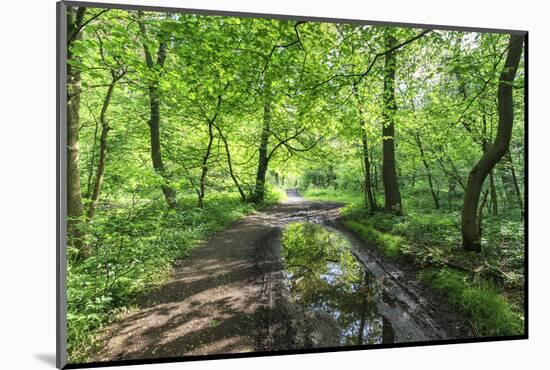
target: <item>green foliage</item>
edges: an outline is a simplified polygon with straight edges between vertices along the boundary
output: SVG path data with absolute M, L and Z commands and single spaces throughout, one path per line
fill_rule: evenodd
M 286 198 L 286 192 L 282 189 L 280 187 L 274 186 L 270 184 L 266 184 L 266 187 L 267 193 L 264 200 L 263 204 L 259 205 L 260 208 L 264 208 L 270 205 L 278 203 L 282 201 Z
M 130 212 L 123 208 L 118 214 L 95 220 L 90 227 L 93 231 L 88 242 L 93 245 L 94 255 L 81 262 L 73 261 L 69 263 L 68 276 L 68 349 L 71 361 L 80 361 L 86 358 L 94 347 L 94 330 L 112 319 L 119 311 L 136 303 L 140 295 L 153 288 L 163 281 L 170 273 L 172 264 L 176 259 L 184 257 L 210 235 L 224 228 L 237 219 L 253 211 L 253 206 L 241 202 L 235 194 L 227 194 L 219 193 L 207 198 L 204 209 L 194 208 L 194 198 L 180 199 L 184 209 L 170 212 L 157 212 L 165 206 L 158 202 Z
M 494 220 L 487 224 L 484 255 L 479 256 L 463 252 L 460 243 L 460 231 L 457 212 L 410 209 L 404 217 L 381 213 L 370 215 L 366 212 L 361 195 L 348 193 L 344 191 L 316 189 L 305 193 L 312 199 L 320 198 L 326 200 L 345 200 L 349 202 L 342 210 L 345 225 L 378 251 L 386 258 L 411 264 L 417 268 L 419 279 L 436 291 L 469 319 L 480 336 L 518 335 L 523 333 L 523 317 L 521 313 L 523 280 L 523 236 L 521 223 L 509 220 Z M 449 263 L 473 272 L 467 273 L 451 268 Z M 506 298 L 502 293 L 505 288 Z
M 419 273 L 420 280 L 431 286 L 436 291 L 443 296 L 457 308 L 469 317 L 474 328 L 480 336 L 520 335 L 524 333 L 524 320 L 522 315 L 518 314 L 514 308 L 500 295 L 492 288 L 486 284 L 475 283 L 465 274 L 445 268 L 440 270 L 424 270 Z
M 382 255 L 390 259 L 396 259 L 403 255 L 403 249 L 405 246 L 404 240 L 398 236 L 384 233 L 378 231 L 371 225 L 352 220 L 344 221 L 345 225 L 356 233 L 368 243 L 376 248 L 382 253 Z
M 79 40 L 71 44 L 69 66 L 81 72 L 82 88 L 79 119 L 80 177 L 84 210 L 91 204 L 98 165 L 102 132 L 108 123 L 106 167 L 94 219 L 81 219 L 92 256 L 77 261 L 75 248 L 68 249 L 69 353 L 71 360 L 83 359 L 93 346 L 93 331 L 111 319 L 119 310 L 137 303 L 138 297 L 168 276 L 173 261 L 184 256 L 202 240 L 255 208 L 241 202 L 238 190 L 249 198 L 257 187 L 266 186 L 266 196 L 259 209 L 284 199 L 284 189 L 298 186 L 308 198 L 347 203 L 343 211 L 348 226 L 390 259 L 406 259 L 416 266 L 440 268 L 452 262 L 473 271 L 480 281 L 490 280 L 508 289 L 520 302 L 523 272 L 523 225 L 517 193 L 523 194 L 524 126 L 514 123 L 509 160 L 500 162 L 493 172 L 501 211 L 498 217 L 483 209 L 483 255 L 474 257 L 460 253 L 459 215 L 463 194 L 461 183 L 484 150 L 479 143 L 493 140 L 499 112 L 495 99 L 506 41 L 506 35 L 435 30 L 396 51 L 396 110 L 391 113 L 395 121 L 396 165 L 406 215 L 401 217 L 366 211 L 365 192 L 366 156 L 369 160 L 373 194 L 380 205 L 383 199 L 382 148 L 383 95 L 383 58 L 372 59 L 385 50 L 384 37 L 389 31 L 401 42 L 419 34 L 417 30 L 398 27 L 360 27 L 353 25 L 119 10 L 112 9 L 99 15 L 100 9 L 88 8 Z M 159 148 L 163 164 L 154 170 L 151 155 L 151 101 L 159 99 Z M 324 233 L 304 225 L 290 227 L 286 242 L 306 246 L 292 231 L 309 232 L 313 238 Z M 177 191 L 179 207 L 169 211 L 162 200 L 161 186 Z M 462 301 L 486 300 L 489 307 L 500 305 L 499 298 L 483 298 L 474 290 L 463 289 Z M 265 132 L 267 183 L 257 176 L 260 165 L 260 141 Z M 514 94 L 515 120 L 521 124 L 524 107 L 523 94 Z M 471 304 L 466 312 L 482 321 L 490 314 Z M 163 65 L 145 60 L 146 49 L 157 61 L 165 45 L 166 59 Z M 107 88 L 119 74 L 106 110 Z M 205 194 L 203 210 L 196 205 L 202 190 Z M 368 68 L 370 72 L 359 81 L 356 77 Z M 441 205 L 436 211 L 432 192 Z M 517 83 L 524 79 L 521 65 Z
M 302 195 L 308 199 L 314 200 L 329 201 L 333 201 L 345 203 L 350 204 L 357 204 L 359 208 L 363 209 L 363 207 L 358 204 L 362 201 L 362 196 L 355 193 L 348 192 L 344 191 L 337 191 L 334 189 L 328 189 L 312 187 L 304 191 Z

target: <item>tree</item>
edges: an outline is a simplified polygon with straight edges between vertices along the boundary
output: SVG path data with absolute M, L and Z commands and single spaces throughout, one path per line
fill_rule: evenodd
M 271 109 L 270 102 L 266 102 L 264 106 L 263 123 L 262 129 L 260 137 L 260 142 L 258 151 L 259 155 L 258 160 L 258 166 L 256 174 L 254 193 L 251 200 L 256 203 L 260 203 L 264 201 L 265 191 L 265 183 L 268 166 L 271 155 L 268 154 L 268 147 L 269 139 L 271 134 L 270 130 L 271 116 Z
M 79 62 L 80 58 L 73 54 L 72 48 L 82 37 L 82 29 L 87 8 L 83 7 L 76 8 L 72 7 L 68 7 L 67 12 L 68 21 L 67 40 L 67 59 L 73 63 L 67 63 L 67 208 L 68 226 L 67 230 L 69 242 L 78 250 L 81 257 L 87 256 L 90 252 L 84 240 L 84 232 L 81 227 L 83 214 L 83 209 L 80 179 L 80 157 L 79 138 L 80 116 L 81 76 Z
M 440 208 L 440 204 L 438 194 L 434 187 L 433 181 L 433 177 L 427 160 L 425 154 L 420 135 L 417 131 L 413 135 L 419 148 L 421 159 L 425 168 L 431 195 L 434 201 L 435 208 L 438 209 Z
M 160 128 L 161 118 L 160 112 L 161 104 L 161 97 L 159 85 L 160 74 L 164 66 L 167 52 L 167 41 L 164 34 L 159 35 L 158 48 L 155 61 L 149 47 L 149 42 L 144 40 L 148 37 L 145 24 L 142 18 L 144 13 L 139 13 L 139 22 L 140 30 L 144 39 L 143 46 L 146 64 L 151 76 L 148 86 L 148 94 L 150 103 L 150 117 L 148 122 L 150 130 L 150 137 L 151 157 L 154 169 L 163 179 L 164 183 L 160 186 L 164 196 L 168 207 L 173 209 L 178 206 L 176 192 L 172 187 L 170 183 L 170 178 L 167 173 L 163 160 L 161 150 Z
M 397 214 L 402 214 L 401 196 L 397 177 L 395 153 L 395 116 L 397 108 L 395 100 L 396 52 L 390 52 L 385 54 L 384 77 L 383 104 L 383 127 L 382 131 L 383 143 L 383 179 L 385 199 L 385 211 Z M 389 51 L 397 45 L 397 40 L 388 32 L 386 35 L 386 47 Z
M 464 250 L 477 252 L 481 251 L 481 236 L 480 221 L 477 215 L 478 204 L 484 182 L 488 174 L 508 151 L 511 138 L 514 116 L 513 88 L 512 84 L 518 69 L 523 47 L 523 35 L 510 35 L 506 60 L 499 79 L 498 92 L 498 126 L 495 139 L 492 144 L 470 171 L 467 182 L 464 197 L 461 226 L 462 230 L 462 242 Z
M 101 35 L 97 34 L 100 47 L 100 55 L 102 63 L 109 69 L 109 73 L 111 78 L 107 88 L 107 91 L 102 104 L 99 119 L 101 127 L 99 154 L 99 160 L 98 164 L 92 192 L 89 201 L 87 213 L 87 221 L 90 222 L 94 218 L 102 187 L 106 167 L 108 151 L 108 134 L 111 128 L 107 116 L 107 112 L 112 99 L 113 93 L 117 83 L 126 73 L 126 69 L 118 64 L 115 66 L 111 66 L 107 63 Z
M 369 153 L 369 144 L 367 128 L 364 120 L 362 107 L 364 103 L 358 96 L 357 88 L 353 85 L 353 93 L 356 99 L 358 108 L 359 120 L 361 136 L 362 151 L 363 173 L 364 177 L 363 184 L 363 189 L 366 201 L 366 205 L 371 213 L 378 211 L 378 206 L 374 197 L 374 194 L 371 176 L 371 161 Z

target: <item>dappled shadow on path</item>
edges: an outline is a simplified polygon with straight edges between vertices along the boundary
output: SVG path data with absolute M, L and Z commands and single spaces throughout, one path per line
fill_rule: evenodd
M 273 312 L 274 292 L 281 289 L 280 284 L 273 281 L 282 269 L 279 259 L 279 237 L 284 224 L 291 218 L 302 217 L 308 219 L 324 216 L 328 210 L 336 211 L 341 204 L 306 202 L 296 194 L 291 202 L 275 205 L 264 211 L 253 214 L 235 223 L 225 230 L 217 234 L 178 263 L 172 276 L 166 283 L 143 299 L 138 309 L 128 313 L 103 331 L 100 339 L 107 343 L 95 357 L 94 361 L 141 359 L 272 350 L 277 348 L 273 335 Z
M 234 352 L 258 351 L 258 335 L 265 323 L 261 316 L 264 311 L 259 309 L 265 302 L 262 267 L 258 262 L 258 255 L 263 253 L 262 249 L 272 247 L 265 235 L 271 235 L 278 227 L 277 218 L 258 212 L 234 224 L 228 229 L 216 235 L 202 246 L 196 249 L 176 266 L 175 271 L 170 280 L 144 299 L 140 308 L 126 315 L 123 319 L 107 328 L 102 335 L 109 340 L 97 357 L 96 361 L 166 357 Z

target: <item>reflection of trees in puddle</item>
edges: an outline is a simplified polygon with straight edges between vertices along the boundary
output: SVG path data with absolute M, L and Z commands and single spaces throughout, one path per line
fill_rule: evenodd
M 389 322 L 376 309 L 377 302 L 382 299 L 379 285 L 351 252 L 351 243 L 338 232 L 313 223 L 296 222 L 288 225 L 283 236 L 283 253 L 286 267 L 290 299 L 304 307 L 309 317 L 321 320 L 333 328 L 333 332 L 338 338 L 335 344 L 346 345 L 389 343 L 394 341 L 394 331 Z

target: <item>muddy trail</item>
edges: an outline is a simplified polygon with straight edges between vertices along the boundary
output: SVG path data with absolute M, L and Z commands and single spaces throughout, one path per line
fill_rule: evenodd
M 143 299 L 138 308 L 125 314 L 100 332 L 100 340 L 105 343 L 93 360 L 104 361 L 191 356 L 199 355 L 328 347 L 365 344 L 414 342 L 471 337 L 472 333 L 466 320 L 441 303 L 414 280 L 414 272 L 383 260 L 367 245 L 352 234 L 340 221 L 339 203 L 307 201 L 294 190 L 287 190 L 288 198 L 284 202 L 243 218 L 192 251 L 189 256 L 178 263 L 172 276 L 166 283 Z M 283 231 L 290 223 L 301 222 L 307 232 L 309 224 L 318 225 L 313 234 L 321 229 L 322 236 L 311 234 L 315 240 L 329 240 L 328 247 L 321 243 L 316 250 L 317 255 L 308 254 L 307 248 L 291 250 L 283 248 L 281 241 Z M 322 248 L 331 248 L 331 258 L 317 258 L 321 255 L 329 255 Z M 308 238 L 295 238 L 308 244 Z

